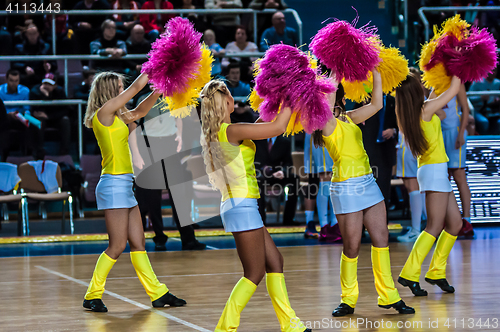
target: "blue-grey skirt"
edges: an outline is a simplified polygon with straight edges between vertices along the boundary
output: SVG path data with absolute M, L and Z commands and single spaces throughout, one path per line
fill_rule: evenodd
M 239 232 L 257 229 L 264 227 L 264 225 L 258 209 L 257 199 L 247 198 L 231 198 L 222 202 L 220 208 L 222 221 L 226 232 Z
M 351 178 L 341 182 L 332 182 L 330 189 L 330 195 L 334 211 L 336 215 L 356 212 L 361 211 L 375 205 L 384 200 L 384 198 L 372 174 L 368 174 L 363 176 Z
M 448 164 L 448 168 L 465 168 L 466 164 L 466 143 L 458 149 L 455 148 L 455 144 L 458 137 L 459 131 L 459 127 L 442 131 L 443 135 L 443 139 L 445 147 L 446 153 L 449 159 Z M 467 130 L 464 133 L 464 140 L 467 136 Z
M 452 192 L 452 187 L 448 175 L 448 163 L 439 163 L 437 164 L 432 164 L 424 165 L 418 168 L 417 175 L 417 179 L 419 186 L 421 192 L 431 191 L 440 192 Z
M 414 157 L 409 148 L 406 144 L 403 144 L 401 148 L 398 148 L 397 153 L 397 177 L 402 178 L 416 178 L 417 176 L 418 163 L 416 158 Z
M 102 174 L 96 188 L 96 199 L 98 210 L 128 208 L 132 208 L 138 204 L 135 198 L 133 190 L 133 181 L 134 177 L 133 174 L 122 174 L 118 175 L 106 174 Z

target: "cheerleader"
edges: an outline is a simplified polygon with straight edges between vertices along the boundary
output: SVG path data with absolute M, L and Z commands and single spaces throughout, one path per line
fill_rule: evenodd
M 399 284 L 409 288 L 415 296 L 426 296 L 427 292 L 421 288 L 419 282 L 421 267 L 424 260 L 437 238 L 437 242 L 430 266 L 425 278 L 428 283 L 439 286 L 445 292 L 453 293 L 454 289 L 446 279 L 446 269 L 447 259 L 462 225 L 460 212 L 448 177 L 447 157 L 442 135 L 440 118 L 445 118 L 447 114 L 441 109 L 458 93 L 461 83 L 459 78 L 453 76 L 450 88 L 437 98 L 424 101 L 424 94 L 418 77 L 411 72 L 396 90 L 396 112 L 399 124 L 405 134 L 406 141 L 418 162 L 417 178 L 419 186 L 421 192 L 425 192 L 428 219 L 426 228 L 417 239 L 398 279 Z
M 378 306 L 386 309 L 394 308 L 401 314 L 412 314 L 416 311 L 404 303 L 394 285 L 391 272 L 388 242 L 389 237 L 384 198 L 373 176 L 368 157 L 362 143 L 362 133 L 357 124 L 367 120 L 383 107 L 383 99 L 381 77 L 377 70 L 373 70 L 373 87 L 371 103 L 352 111 L 346 112 L 343 86 L 339 85 L 338 90 L 329 96 L 330 102 L 333 107 L 334 118 L 330 120 L 322 130 L 314 132 L 313 137 L 315 146 L 325 146 L 333 160 L 335 165 L 331 181 L 331 199 L 343 239 L 343 249 L 340 265 L 340 275 L 342 292 L 340 305 L 333 311 L 332 315 L 337 317 L 353 314 L 358 298 L 357 265 L 362 233 L 364 225 L 368 231 L 372 240 L 371 256 L 376 289 L 379 295 L 378 300 Z
M 129 132 L 127 124 L 139 119 L 146 115 L 159 97 L 159 93 L 152 93 L 133 110 L 127 110 L 125 106 L 148 82 L 148 77 L 144 74 L 140 75 L 131 86 L 124 91 L 123 76 L 112 72 L 102 72 L 95 77 L 91 87 L 84 123 L 87 128 L 92 128 L 96 137 L 102 156 L 102 171 L 99 183 L 96 188 L 96 202 L 99 210 L 104 210 L 106 226 L 109 237 L 109 246 L 99 257 L 89 286 L 84 298 L 83 307 L 96 312 L 107 312 L 107 308 L 101 300 L 107 276 L 128 242 L 130 246 L 130 257 L 139 279 L 144 287 L 152 302 L 152 307 L 163 307 L 167 304 L 171 306 L 183 306 L 187 302 L 174 296 L 165 285 L 159 282 L 152 268 L 145 249 L 145 238 L 139 209 L 133 191 L 133 171 L 131 154 L 128 141 Z
M 408 193 L 411 216 L 411 226 L 406 234 L 397 237 L 399 242 L 414 242 L 420 234 L 422 215 L 426 218 L 425 201 L 425 194 L 420 192 L 417 179 L 417 160 L 413 155 L 407 144 L 400 127 L 397 149 L 397 177 L 402 178 L 405 187 Z M 410 72 L 414 73 L 419 79 L 421 81 L 420 72 L 416 67 L 410 68 Z M 429 95 L 429 91 L 421 84 L 426 99 Z
M 340 230 L 337 221 L 329 196 L 329 185 L 332 174 L 333 161 L 324 147 L 315 147 L 312 141 L 312 137 L 309 133 L 305 135 L 304 159 L 305 173 L 309 176 L 308 180 L 307 197 L 305 200 L 306 211 L 305 212 L 307 224 L 305 234 L 305 238 L 317 238 L 321 241 L 335 242 L 341 240 Z M 316 204 L 321 231 L 318 236 L 313 220 L 315 205 Z
M 470 220 L 471 193 L 467 181 L 465 169 L 466 153 L 466 138 L 468 134 L 467 129 L 469 118 L 469 109 L 465 86 L 462 84 L 459 91 L 443 109 L 447 116 L 441 122 L 443 138 L 446 153 L 449 159 L 448 164 L 448 175 L 454 179 L 459 191 L 460 198 L 462 205 L 462 228 L 458 235 L 474 236 L 474 232 Z M 431 98 L 437 97 L 434 91 L 431 94 Z
M 255 146 L 252 140 L 266 139 L 280 135 L 285 131 L 291 115 L 290 108 L 284 108 L 274 122 L 253 124 L 243 123 L 231 124 L 230 115 L 234 110 L 234 100 L 223 81 L 213 80 L 206 84 L 201 93 L 201 108 L 203 157 L 211 183 L 222 193 L 221 216 L 226 232 L 232 232 L 236 243 L 237 251 L 243 267 L 244 275 L 233 289 L 215 330 L 216 332 L 229 331 L 236 331 L 239 325 L 241 313 L 252 296 L 263 277 L 266 276 L 266 286 L 281 327 L 281 331 L 308 331 L 296 316 L 289 302 L 283 272 L 283 258 L 263 224 L 258 209 L 257 200 L 259 193 L 254 166 Z

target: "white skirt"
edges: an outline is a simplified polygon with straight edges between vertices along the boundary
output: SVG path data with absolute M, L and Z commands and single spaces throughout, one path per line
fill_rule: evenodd
M 365 210 L 365 209 L 375 205 L 384 200 L 384 198 L 372 174 L 368 174 L 363 176 L 351 178 L 340 182 L 332 182 L 330 188 L 330 195 L 334 211 L 336 215 L 356 212 Z
M 439 163 L 437 164 L 432 164 L 424 165 L 418 168 L 417 174 L 417 178 L 420 190 L 420 192 L 432 191 L 437 192 L 452 192 L 452 187 L 448 175 L 448 163 Z
M 221 218 L 226 232 L 239 232 L 257 229 L 264 227 L 262 219 L 258 209 L 257 199 L 247 198 L 231 198 L 221 202 L 220 210 Z
M 134 179 L 133 174 L 122 174 L 118 175 L 106 174 L 102 174 L 96 188 L 96 199 L 98 210 L 128 208 L 132 208 L 138 204 L 133 191 L 133 181 Z

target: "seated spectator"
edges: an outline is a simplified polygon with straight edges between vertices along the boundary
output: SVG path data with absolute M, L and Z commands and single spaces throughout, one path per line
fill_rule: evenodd
M 60 134 L 60 154 L 64 155 L 69 153 L 69 148 L 71 131 L 68 106 L 63 106 L 46 105 L 42 106 L 32 106 L 32 115 L 42 122 L 42 129 L 38 138 L 39 142 L 43 145 L 44 139 L 44 133 L 47 128 L 56 128 Z M 41 100 L 50 101 L 67 99 L 63 89 L 57 85 L 55 76 L 50 73 L 45 75 L 45 77 L 42 81 L 42 83 L 35 86 L 30 90 L 30 100 Z
M 69 31 L 69 15 L 55 15 L 56 23 L 56 48 L 57 54 L 73 54 L 73 47 L 71 41 L 72 31 L 73 30 Z M 44 37 L 51 46 L 52 43 L 52 15 L 44 15 Z M 51 8 L 62 8 L 62 0 L 51 0 L 50 2 Z
M 120 39 L 126 39 L 135 25 L 140 23 L 138 15 L 134 14 L 113 14 L 112 17 L 116 24 L 117 29 L 117 33 Z M 140 6 L 136 1 L 130 0 L 115 0 L 112 4 L 112 9 L 116 10 L 120 10 L 124 9 L 129 10 L 139 10 Z
M 228 43 L 225 50 L 226 54 L 231 54 L 243 52 L 259 52 L 258 48 L 256 44 L 252 42 L 247 40 L 247 29 L 243 26 L 238 26 L 235 35 L 235 41 Z M 252 80 L 253 62 L 259 57 L 245 58 L 232 57 L 231 60 L 240 61 L 241 75 L 243 80 L 248 82 Z M 227 67 L 230 61 L 229 58 L 224 58 L 222 61 L 222 66 Z
M 224 47 L 230 40 L 236 31 L 236 27 L 241 25 L 240 16 L 236 14 L 216 14 L 218 15 L 213 15 L 212 20 L 213 29 L 216 34 L 220 44 Z M 219 0 L 205 0 L 205 8 L 208 9 L 237 9 L 243 7 L 241 0 L 227 0 L 223 1 Z
M 296 46 L 298 43 L 298 36 L 296 31 L 292 28 L 286 26 L 286 22 L 284 14 L 281 12 L 276 12 L 272 17 L 272 24 L 273 26 L 265 30 L 261 37 L 260 48 L 261 51 L 265 51 L 272 45 L 281 43 L 292 46 Z
M 5 117 L 0 125 L 3 127 L 0 131 L 2 134 L 1 138 L 2 142 L 2 161 L 5 161 L 16 138 L 11 137 L 12 132 L 16 132 L 20 133 L 18 138 L 25 139 L 28 148 L 32 150 L 36 158 L 43 157 L 43 148 L 35 138 L 39 135 L 39 128 L 23 119 L 25 115 L 29 114 L 30 107 L 26 105 L 22 106 L 4 106 Z M 17 70 L 9 69 L 6 74 L 6 79 L 7 83 L 0 85 L 0 101 L 26 101 L 29 100 L 29 89 L 20 84 L 20 75 Z
M 74 89 L 74 97 L 75 99 L 79 99 L 88 100 L 89 95 L 91 86 L 94 78 L 97 72 L 93 69 L 89 69 L 88 67 L 84 69 L 82 74 L 84 78 L 84 79 L 81 84 L 77 85 Z
M 150 43 L 145 39 L 145 32 L 143 26 L 139 24 L 133 27 L 131 31 L 130 36 L 126 41 L 128 54 L 146 54 L 150 51 L 151 47 Z M 127 68 L 125 72 L 128 75 L 135 77 L 139 75 L 141 71 L 145 59 L 138 59 L 136 60 L 127 60 Z
M 220 74 L 222 70 L 221 65 L 221 56 L 225 55 L 225 50 L 216 42 L 216 38 L 215 33 L 209 29 L 204 32 L 203 36 L 203 40 L 213 54 L 214 60 L 212 64 L 212 69 L 211 73 L 213 77 L 214 76 Z
M 164 14 L 160 15 L 152 14 L 140 14 L 140 22 L 144 28 L 148 39 L 151 42 L 155 41 L 158 38 L 159 34 L 164 32 L 164 27 L 167 22 L 170 18 L 176 16 L 172 14 Z M 141 9 L 172 9 L 174 8 L 171 2 L 167 1 L 157 0 L 147 0 L 143 5 Z
M 101 27 L 102 33 L 101 37 L 90 44 L 91 54 L 118 59 L 127 54 L 126 42 L 118 39 L 116 35 L 116 25 L 114 21 L 108 19 L 103 22 Z M 102 61 L 95 61 L 92 66 L 94 68 L 123 72 L 123 61 L 118 61 L 104 60 Z
M 26 14 L 22 15 L 6 15 L 6 23 L 7 31 L 13 34 L 13 45 L 15 45 L 23 42 L 24 39 L 23 36 L 25 30 L 28 25 L 32 24 L 36 25 L 39 31 L 42 31 L 44 24 L 43 19 L 43 15 L 29 15 L 29 8 L 34 4 L 39 5 L 39 1 L 31 0 L 14 0 L 10 1 L 4 1 L 6 7 L 10 2 L 12 10 L 15 10 L 17 3 L 19 10 L 19 12 L 24 11 L 24 5 L 27 9 Z
M 491 125 L 493 131 L 497 129 L 498 117 L 493 117 L 489 120 L 489 116 L 493 113 L 498 113 L 500 110 L 500 95 L 484 95 L 480 96 L 470 96 L 469 99 L 474 107 L 474 116 L 476 129 L 479 134 L 488 134 Z M 500 91 L 500 81 L 497 77 L 497 69 L 496 69 L 481 81 L 472 83 L 470 87 L 469 91 Z M 490 120 L 494 122 L 490 124 Z
M 188 18 L 194 25 L 195 29 L 198 31 L 204 31 L 208 28 L 207 19 L 207 15 L 199 15 L 193 12 L 194 13 L 188 13 L 186 17 L 186 15 L 183 16 Z M 205 0 L 192 1 L 194 0 L 178 0 L 176 1 L 172 1 L 175 9 L 204 9 L 203 2 Z
M 76 52 L 82 54 L 90 54 L 90 43 L 97 38 L 101 30 L 101 25 L 107 17 L 106 15 L 89 15 L 85 16 L 73 15 L 69 16 L 71 25 L 75 33 L 76 45 L 78 45 Z M 75 5 L 74 10 L 107 10 L 111 8 L 107 0 L 81 0 Z M 87 61 L 83 61 L 81 62 L 87 63 Z
M 297 205 L 297 201 L 299 186 L 299 179 L 295 174 L 293 170 L 293 162 L 291 152 L 291 140 L 282 136 L 277 137 L 264 140 L 254 140 L 256 146 L 255 163 L 256 173 L 260 191 L 260 198 L 258 199 L 259 211 L 264 222 L 266 222 L 266 197 L 267 189 L 274 188 L 272 189 L 280 190 L 282 194 L 287 186 L 288 188 L 288 199 L 285 204 L 285 209 L 283 217 L 283 225 L 295 225 L 294 221 Z
M 228 73 L 226 77 L 227 81 L 226 85 L 231 93 L 232 97 L 246 97 L 250 95 L 250 85 L 240 81 L 240 64 L 237 62 L 233 62 L 229 64 L 228 69 Z
M 45 74 L 50 72 L 55 73 L 57 69 L 57 61 L 49 61 L 39 60 L 37 61 L 13 61 L 11 67 L 19 71 L 21 75 L 21 83 L 29 87 L 31 87 L 41 81 Z M 16 45 L 15 50 L 15 55 L 29 55 L 33 56 L 40 55 L 51 55 L 50 45 L 41 39 L 37 26 L 33 24 L 30 24 L 24 33 L 25 39 L 23 43 Z
M 256 10 L 272 9 L 279 10 L 287 9 L 288 7 L 284 0 L 252 0 L 249 5 L 249 8 Z M 258 15 L 257 31 L 263 31 L 268 28 L 272 26 L 272 15 L 269 13 L 262 13 Z

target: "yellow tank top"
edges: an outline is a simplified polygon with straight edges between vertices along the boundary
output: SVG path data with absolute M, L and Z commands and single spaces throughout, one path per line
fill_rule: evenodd
M 256 178 L 256 174 L 254 160 L 256 150 L 256 146 L 252 140 L 244 140 L 238 147 L 228 142 L 227 134 L 228 123 L 223 123 L 218 134 L 218 138 L 221 145 L 226 163 L 225 174 L 228 185 L 226 190 L 222 193 L 222 201 L 232 198 L 260 198 L 259 190 Z
M 115 175 L 133 173 L 132 158 L 128 142 L 129 130 L 126 124 L 115 115 L 113 123 L 111 126 L 105 126 L 98 120 L 97 111 L 92 120 L 93 130 L 102 154 L 102 170 L 101 174 L 110 174 Z
M 428 148 L 422 155 L 418 157 L 418 168 L 424 165 L 433 164 L 444 163 L 449 161 L 445 148 L 443 138 L 441 126 L 441 122 L 438 116 L 434 114 L 429 122 L 421 120 L 421 126 L 425 137 L 428 143 Z
M 347 116 L 349 123 L 347 123 L 337 119 L 337 124 L 333 133 L 328 136 L 323 136 L 326 148 L 334 162 L 332 179 L 331 182 L 340 182 L 351 178 L 358 177 L 372 173 L 368 156 L 364 148 L 361 129 Z

